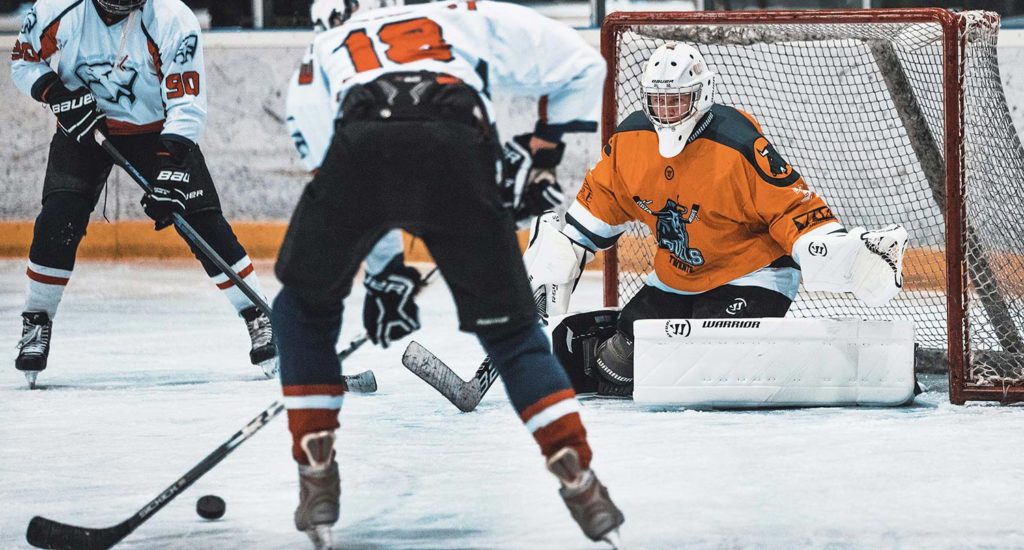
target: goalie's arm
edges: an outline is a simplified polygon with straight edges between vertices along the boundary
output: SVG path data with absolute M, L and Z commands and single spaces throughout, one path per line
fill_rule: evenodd
M 773 184 L 754 173 L 752 184 L 753 203 L 762 219 L 769 223 L 769 230 L 773 237 L 800 265 L 804 287 L 808 290 L 853 294 L 868 306 L 875 307 L 883 305 L 897 295 L 902 285 L 902 259 L 907 241 L 907 233 L 902 227 L 892 226 L 876 231 L 867 231 L 863 228 L 856 228 L 849 231 L 840 223 L 824 200 L 809 189 L 798 175 L 790 185 Z
M 533 224 L 528 248 L 524 259 L 540 315 L 544 317 L 565 314 L 568 310 L 570 297 L 586 264 L 592 260 L 597 250 L 611 247 L 625 230 L 629 215 L 618 206 L 611 184 L 615 181 L 614 160 L 607 146 L 602 160 L 587 175 L 576 199 L 563 217 L 555 212 L 547 212 L 537 218 Z

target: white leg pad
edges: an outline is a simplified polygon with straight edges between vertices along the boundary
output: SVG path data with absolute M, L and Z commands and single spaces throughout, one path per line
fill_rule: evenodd
M 644 320 L 634 323 L 635 337 L 634 401 L 638 403 L 676 405 L 704 408 L 743 408 L 797 406 L 897 406 L 911 401 L 914 390 L 914 331 L 912 321 L 879 321 L 769 318 L 755 319 Z

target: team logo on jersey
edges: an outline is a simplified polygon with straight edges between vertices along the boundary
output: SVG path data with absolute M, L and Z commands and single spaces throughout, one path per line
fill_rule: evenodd
M 24 20 L 20 32 L 22 35 L 30 33 L 34 28 L 37 23 L 37 15 L 34 6 L 27 14 Z
M 792 168 L 770 143 L 765 137 L 759 136 L 754 143 L 754 149 L 758 165 L 764 173 L 769 175 L 774 178 L 779 179 L 785 178 L 792 172 Z
M 664 171 L 664 175 L 667 181 L 668 180 L 672 180 L 674 177 L 674 170 L 672 166 L 666 166 Z
M 198 39 L 197 35 L 193 34 L 184 38 L 181 42 L 175 54 L 174 61 L 179 64 L 183 64 L 187 63 L 193 59 L 197 51 Z
M 694 268 L 704 264 L 705 260 L 700 250 L 689 246 L 690 239 L 687 231 L 686 226 L 699 220 L 698 215 L 700 204 L 694 204 L 689 208 L 682 206 L 670 199 L 666 200 L 665 206 L 658 211 L 652 211 L 650 205 L 653 201 L 643 199 L 634 195 L 633 200 L 643 210 L 656 218 L 656 239 L 659 247 L 669 251 L 672 265 L 677 268 L 691 273 Z
M 121 104 L 123 99 L 127 101 L 126 107 L 135 103 L 136 97 L 134 90 L 134 86 L 138 77 L 138 71 L 130 66 L 115 67 L 110 61 L 95 63 L 82 63 L 75 69 L 75 73 L 82 82 L 99 98 L 117 104 Z

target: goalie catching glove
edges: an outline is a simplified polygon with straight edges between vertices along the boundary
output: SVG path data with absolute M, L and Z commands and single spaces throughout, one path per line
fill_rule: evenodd
M 907 247 L 908 233 L 901 225 L 891 225 L 879 230 L 869 230 L 859 227 L 847 232 L 835 223 L 799 237 L 793 248 L 793 256 L 800 265 L 805 288 L 810 291 L 850 292 L 871 308 L 882 306 L 896 296 L 902 288 L 903 257 Z
M 524 261 L 539 315 L 544 318 L 564 314 L 568 311 L 570 295 L 574 290 L 584 267 L 594 256 L 594 252 L 571 240 L 561 230 L 564 225 L 562 214 L 552 211 L 548 211 L 537 217 L 533 223 L 528 247 L 524 255 Z
M 532 134 L 520 134 L 504 144 L 502 162 L 502 193 L 507 205 L 514 209 L 514 217 L 517 222 L 523 222 L 546 211 L 561 205 L 565 199 L 563 191 L 556 178 L 555 169 L 562 159 L 565 147 L 564 143 L 558 143 L 554 148 L 540 148 L 535 152 L 531 150 L 530 143 L 533 138 Z
M 373 275 L 367 274 L 364 283 L 366 290 L 363 314 L 364 325 L 367 335 L 372 342 L 386 348 L 392 343 L 419 329 L 418 308 L 414 301 L 414 297 L 422 282 L 422 277 L 417 269 L 404 265 L 402 255 L 397 255 L 380 273 Z

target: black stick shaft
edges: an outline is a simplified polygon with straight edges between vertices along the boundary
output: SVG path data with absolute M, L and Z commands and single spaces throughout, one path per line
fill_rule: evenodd
M 181 214 L 174 212 L 172 216 L 174 224 L 187 241 L 198 249 L 209 259 L 265 314 L 269 317 L 271 313 L 270 307 L 261 295 L 255 292 L 198 233 L 184 218 Z M 124 169 L 129 175 L 147 194 L 152 193 L 152 187 L 142 174 L 127 160 L 101 132 L 96 131 L 95 136 L 97 141 L 116 163 Z

